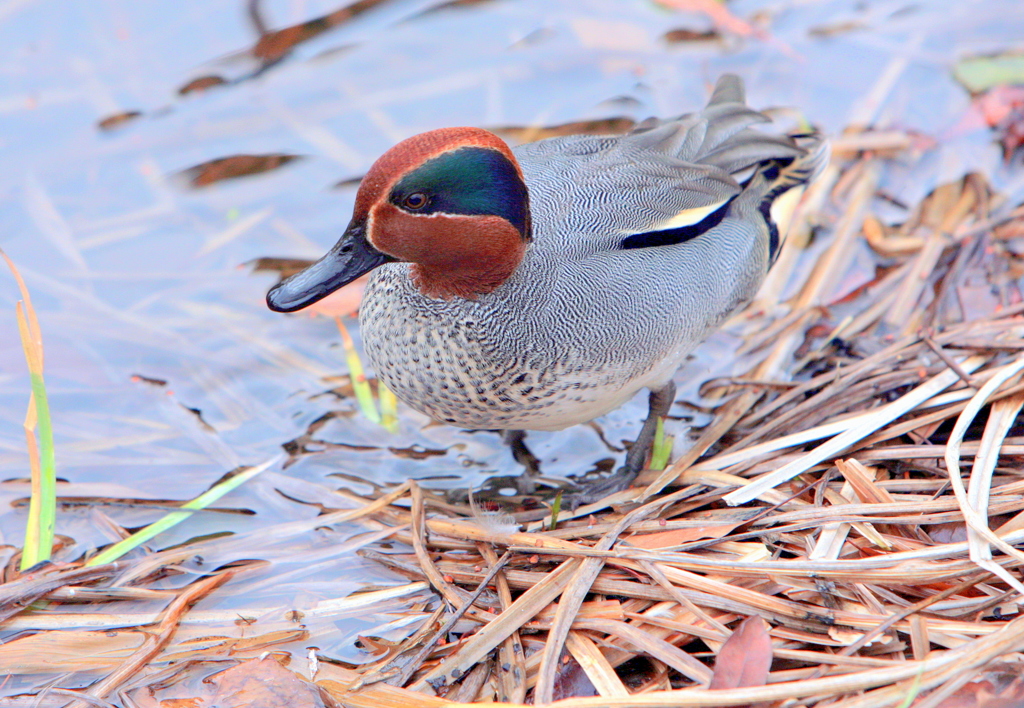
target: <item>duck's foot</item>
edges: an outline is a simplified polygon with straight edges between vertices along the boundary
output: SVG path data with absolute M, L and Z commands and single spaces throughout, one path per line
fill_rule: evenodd
M 540 461 L 525 444 L 526 432 L 521 430 L 505 430 L 500 432 L 502 439 L 509 447 L 514 459 L 524 468 L 519 475 L 499 475 L 487 478 L 472 494 L 480 501 L 496 503 L 509 508 L 515 508 L 525 505 L 530 508 L 541 505 L 544 499 L 553 498 L 564 485 L 563 481 L 544 478 L 541 473 Z M 469 490 L 460 489 L 449 492 L 447 496 L 452 503 L 467 503 Z
M 611 476 L 594 482 L 581 485 L 577 491 L 563 495 L 562 505 L 570 509 L 574 509 L 582 505 L 593 503 L 605 497 L 628 488 L 643 469 L 653 442 L 659 419 L 667 415 L 675 399 L 676 389 L 674 382 L 670 381 L 667 385 L 657 390 L 651 391 L 649 398 L 649 413 L 635 442 L 629 447 L 624 464 Z

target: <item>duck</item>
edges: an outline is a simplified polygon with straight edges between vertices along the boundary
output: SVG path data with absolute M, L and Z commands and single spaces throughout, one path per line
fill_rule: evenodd
M 648 389 L 648 415 L 621 468 L 592 491 L 600 495 L 626 488 L 643 468 L 659 419 L 667 415 L 675 397 L 674 374 L 693 349 L 757 292 L 780 248 L 796 201 L 829 160 L 828 143 L 817 131 L 789 134 L 758 129 L 770 119 L 747 106 L 742 79 L 729 73 L 720 77 L 704 110 L 667 120 L 648 119 L 627 134 L 559 136 L 511 147 L 494 133 L 475 127 L 440 128 L 405 139 L 384 153 L 370 168 L 357 190 L 352 219 L 336 244 L 318 261 L 269 290 L 266 300 L 271 310 L 294 313 L 369 272 L 359 316 L 364 350 L 376 375 L 402 402 L 438 421 L 463 428 L 504 431 L 516 450 L 528 430 L 554 431 L 596 419 Z

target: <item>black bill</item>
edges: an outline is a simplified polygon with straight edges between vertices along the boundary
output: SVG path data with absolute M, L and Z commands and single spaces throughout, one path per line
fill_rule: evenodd
M 376 267 L 394 259 L 372 247 L 365 237 L 365 224 L 353 222 L 332 249 L 318 261 L 274 287 L 267 294 L 267 303 L 270 309 L 280 312 L 295 312 L 318 301 Z

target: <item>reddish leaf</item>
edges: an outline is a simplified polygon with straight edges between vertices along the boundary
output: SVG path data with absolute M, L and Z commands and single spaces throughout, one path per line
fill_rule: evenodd
M 984 679 L 967 683 L 939 704 L 938 708 L 1018 708 L 1024 704 L 1024 677 L 1020 674 L 1022 667 L 1015 663 L 1007 662 L 998 665 L 986 673 Z
M 645 534 L 635 534 L 627 538 L 628 542 L 636 547 L 650 549 L 672 547 L 699 540 L 724 538 L 743 522 L 720 523 L 722 517 L 705 512 L 692 514 L 686 518 L 693 520 L 707 519 L 706 525 L 662 531 Z
M 553 690 L 553 699 L 557 701 L 567 698 L 597 696 L 598 692 L 578 662 L 566 652 L 563 652 L 563 661 L 559 662 Z
M 699 540 L 708 539 L 720 539 L 726 536 L 742 522 L 708 526 L 685 528 L 647 534 L 638 534 L 627 538 L 630 544 L 639 548 L 652 549 L 672 547 Z
M 325 705 L 318 688 L 293 672 L 283 667 L 272 656 L 261 659 L 253 659 L 214 676 L 210 681 L 215 687 L 215 694 L 207 699 L 206 705 L 221 708 L 321 708 Z
M 743 621 L 721 648 L 717 656 L 709 689 L 731 689 L 765 685 L 767 680 L 773 657 L 771 643 L 766 624 L 760 617 L 752 616 Z

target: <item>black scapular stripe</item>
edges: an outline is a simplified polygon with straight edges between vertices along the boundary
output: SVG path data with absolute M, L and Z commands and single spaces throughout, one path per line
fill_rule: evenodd
M 620 246 L 622 250 L 672 245 L 682 243 L 697 237 L 718 225 L 724 218 L 733 199 L 730 199 L 697 223 L 669 229 L 645 232 L 631 235 L 623 239 Z

